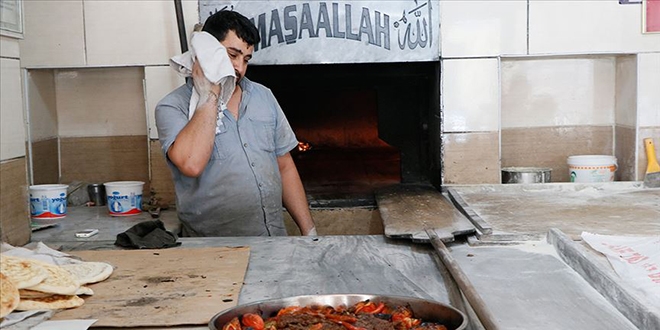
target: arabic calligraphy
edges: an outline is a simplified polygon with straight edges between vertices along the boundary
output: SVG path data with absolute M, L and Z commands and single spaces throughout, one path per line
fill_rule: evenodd
M 406 48 L 413 50 L 419 46 L 421 48 L 425 48 L 427 45 L 432 46 L 432 9 L 431 0 L 418 5 L 418 0 L 414 0 L 416 7 L 408 11 L 404 10 L 401 18 L 393 23 L 394 27 L 399 30 L 398 35 L 398 44 L 400 49 L 403 50 Z M 428 14 L 428 21 L 423 16 L 422 9 L 427 6 Z M 413 15 L 414 19 L 410 20 L 406 17 L 406 14 Z M 399 29 L 402 25 L 402 23 L 406 25 L 405 31 L 402 32 L 403 28 Z
M 388 59 L 399 54 L 407 54 L 405 60 L 418 60 L 422 58 L 434 58 L 438 49 L 437 35 L 439 30 L 437 0 L 421 0 L 373 1 L 349 0 L 257 1 L 198 0 L 200 4 L 201 19 L 219 10 L 236 10 L 245 15 L 257 28 L 261 40 L 255 45 L 255 52 L 266 51 L 272 55 L 293 48 L 302 56 L 310 56 L 316 58 L 326 58 L 328 54 L 341 53 L 342 59 L 346 58 L 346 51 L 362 61 L 372 54 L 378 60 Z M 325 53 L 324 47 L 328 47 L 329 53 Z M 365 53 L 355 50 L 359 47 Z

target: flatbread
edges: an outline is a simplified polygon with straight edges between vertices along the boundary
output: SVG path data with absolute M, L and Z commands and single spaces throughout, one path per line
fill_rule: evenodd
M 22 299 L 31 299 L 42 298 L 49 297 L 55 294 L 43 292 L 25 289 L 20 289 L 19 294 Z M 94 294 L 93 290 L 89 287 L 84 286 L 80 286 L 74 295 L 86 295 L 90 296 Z
M 94 294 L 93 290 L 89 287 L 85 286 L 80 286 L 78 290 L 76 291 L 76 295 L 85 295 L 89 296 L 94 295 Z
M 71 273 L 78 281 L 82 285 L 86 284 L 95 283 L 102 281 L 108 278 L 112 273 L 114 269 L 112 265 L 102 262 L 83 262 L 81 263 L 70 264 L 62 265 L 61 267 Z
M 31 287 L 40 283 L 48 277 L 48 272 L 35 260 L 6 255 L 0 255 L 0 272 L 4 273 L 14 284 L 19 289 Z
M 10 279 L 1 272 L 0 273 L 0 318 L 3 318 L 14 310 L 15 310 L 19 303 L 20 299 L 18 289 Z
M 84 299 L 81 298 L 75 295 L 54 295 L 47 297 L 43 298 L 27 299 L 21 299 L 16 309 L 20 311 L 34 310 L 51 309 L 64 309 L 78 307 L 84 305 Z
M 19 294 L 21 298 L 27 299 L 42 298 L 54 295 L 52 293 L 48 293 L 26 289 L 19 289 Z
M 42 282 L 34 286 L 28 287 L 29 290 L 51 293 L 59 295 L 74 295 L 80 286 L 75 277 L 61 267 L 41 262 L 35 261 L 48 272 L 48 277 Z

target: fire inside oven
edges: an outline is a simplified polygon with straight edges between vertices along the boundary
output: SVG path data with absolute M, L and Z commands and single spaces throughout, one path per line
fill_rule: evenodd
M 373 192 L 379 188 L 398 183 L 429 182 L 439 185 L 440 161 L 440 124 L 438 68 L 437 63 L 393 63 L 389 64 L 259 65 L 250 66 L 248 73 L 249 78 L 270 88 L 278 100 L 300 143 L 292 153 L 307 193 L 312 199 L 373 201 Z

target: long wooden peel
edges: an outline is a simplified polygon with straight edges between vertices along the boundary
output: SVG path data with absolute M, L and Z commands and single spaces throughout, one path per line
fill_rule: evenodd
M 448 270 L 456 282 L 479 319 L 479 320 L 486 330 L 498 330 L 499 328 L 496 323 L 493 315 L 487 307 L 485 303 L 460 267 L 451 255 L 449 251 L 440 238 L 433 229 L 426 229 L 426 232 L 434 248 L 444 265 Z
M 660 187 L 660 165 L 657 160 L 653 140 L 650 138 L 646 138 L 643 140 L 647 158 L 647 168 L 644 181 L 644 186 L 652 188 Z

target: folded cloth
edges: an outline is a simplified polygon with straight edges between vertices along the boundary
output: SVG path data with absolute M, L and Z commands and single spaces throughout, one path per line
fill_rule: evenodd
M 180 245 L 181 243 L 177 241 L 177 237 L 172 233 L 166 230 L 162 221 L 158 220 L 150 220 L 148 221 L 140 222 L 124 232 L 117 235 L 117 238 L 114 244 L 120 246 L 128 248 L 147 249 L 155 249 L 175 247 Z
M 207 79 L 213 83 L 221 85 L 221 91 L 218 97 L 218 108 L 219 106 L 216 134 L 220 131 L 219 129 L 222 125 L 223 110 L 228 102 L 236 86 L 236 78 L 233 66 L 225 48 L 215 37 L 206 32 L 193 32 L 191 39 L 191 46 L 190 50 L 180 55 L 175 56 L 170 59 L 170 66 L 181 75 L 185 77 L 191 77 L 193 65 L 195 58 L 199 63 Z M 197 106 L 200 96 L 194 87 L 189 105 L 189 114 L 188 119 L 192 118 Z

